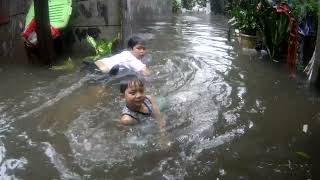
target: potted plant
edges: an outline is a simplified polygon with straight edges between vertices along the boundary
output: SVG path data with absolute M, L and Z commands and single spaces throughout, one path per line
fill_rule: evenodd
M 260 12 L 256 10 L 256 5 L 251 4 L 244 7 L 239 6 L 232 9 L 231 12 L 232 19 L 229 20 L 229 23 L 234 27 L 238 29 L 239 29 L 239 36 L 240 46 L 243 48 L 251 48 L 249 49 L 255 48 L 256 43 L 258 39 L 257 32 L 261 31 L 260 18 Z

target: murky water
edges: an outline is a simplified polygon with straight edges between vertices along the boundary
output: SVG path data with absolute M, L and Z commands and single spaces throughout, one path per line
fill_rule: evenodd
M 139 24 L 132 30 L 147 39 L 149 52 L 146 62 L 154 74 L 147 78 L 147 93 L 165 100 L 163 113 L 167 122 L 166 126 L 167 134 L 160 134 L 157 123 L 151 120 L 143 124 L 132 127 L 125 131 L 116 126 L 123 103 L 119 97 L 118 80 L 105 83 L 91 83 L 92 79 L 99 79 L 100 75 L 93 75 L 79 69 L 69 73 L 57 73 L 33 67 L 15 67 L 11 65 L 3 65 L 0 69 L 1 86 L 0 91 L 0 179 L 161 179 L 306 179 L 311 178 L 313 151 L 317 146 L 313 140 L 318 138 L 315 128 L 316 122 L 320 120 L 320 96 L 308 89 L 302 79 L 291 80 L 284 66 L 261 59 L 259 54 L 244 54 L 239 52 L 233 42 L 228 42 L 226 19 L 220 16 L 200 15 L 184 15 L 169 20 Z M 308 125 L 307 134 L 301 130 L 304 124 Z

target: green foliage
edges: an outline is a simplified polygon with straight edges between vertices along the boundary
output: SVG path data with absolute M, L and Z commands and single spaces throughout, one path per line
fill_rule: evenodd
M 267 1 L 268 0 L 261 0 L 264 7 L 262 15 L 262 21 L 264 34 L 266 38 L 266 43 L 272 57 L 278 56 L 280 52 L 279 51 L 281 48 L 281 43 L 285 41 L 288 37 L 289 27 L 289 19 L 287 15 L 281 14 L 277 14 Z M 307 16 L 312 16 L 314 30 L 316 33 L 317 29 L 318 15 L 317 16 L 318 10 L 318 5 L 316 0 L 292 0 L 290 4 L 289 3 L 292 14 L 299 23 L 303 23 L 306 19 Z M 278 3 L 287 3 L 283 0 Z
M 88 43 L 95 51 L 95 54 L 96 55 L 85 58 L 87 60 L 91 60 L 95 61 L 99 59 L 104 56 L 110 55 L 112 52 L 112 50 L 114 43 L 118 41 L 118 37 L 113 38 L 110 42 L 106 42 L 103 40 L 101 40 L 97 42 L 92 37 L 88 35 L 86 39 Z
M 266 40 L 266 44 L 270 52 L 271 57 L 274 57 L 279 54 L 277 54 L 280 48 L 282 42 L 288 37 L 289 25 L 289 20 L 287 15 L 283 14 L 276 14 L 273 9 L 272 7 L 267 7 L 262 13 L 261 18 L 263 26 L 263 32 L 265 36 Z
M 88 35 L 86 38 L 86 39 L 90 46 L 94 48 L 96 51 L 97 44 L 93 37 L 92 37 Z
M 259 4 L 260 0 L 251 0 L 243 1 L 239 0 L 237 1 L 233 1 L 227 5 L 226 9 L 228 13 L 235 21 L 236 22 L 232 24 L 237 28 L 243 33 L 251 35 L 256 35 L 256 32 L 261 30 L 262 29 L 261 18 L 261 12 L 257 10 L 258 2 Z
M 190 10 L 197 4 L 203 7 L 205 7 L 208 0 L 182 0 L 182 7 L 187 9 Z
M 196 0 L 196 3 L 200 5 L 201 7 L 205 7 L 208 0 Z
M 293 0 L 293 1 L 290 6 L 291 6 L 292 12 L 294 16 L 299 22 L 300 24 L 306 21 L 307 16 L 310 16 L 312 20 L 313 31 L 316 32 L 317 32 L 318 19 L 318 4 L 317 0 Z
M 288 37 L 289 27 L 289 20 L 288 16 L 284 14 L 280 14 L 276 13 L 274 8 L 268 0 L 232 0 L 227 4 L 226 9 L 227 13 L 233 18 L 228 22 L 233 26 L 237 28 L 242 32 L 253 35 L 256 31 L 261 30 L 265 36 L 266 44 L 269 50 L 270 55 L 274 58 L 276 56 L 280 55 L 281 51 L 281 45 L 285 42 Z M 317 30 L 318 16 L 318 5 L 317 0 L 291 0 L 289 5 L 292 13 L 296 19 L 300 23 L 304 23 L 307 16 L 311 16 L 313 24 L 313 31 L 316 32 Z M 286 0 L 278 0 L 277 3 L 279 4 L 289 2 Z
M 177 13 L 181 10 L 181 5 L 177 0 L 173 0 L 172 3 L 173 3 L 172 6 L 172 12 Z
M 234 23 L 235 27 L 239 28 L 239 30 L 243 33 L 251 35 L 256 35 L 256 32 L 260 30 L 261 30 L 260 17 L 260 13 L 255 11 L 255 8 L 254 10 L 250 9 L 235 8 L 231 13 L 231 16 L 235 19 L 236 23 Z
M 182 0 L 182 7 L 187 9 L 189 10 L 193 9 L 191 8 L 194 7 L 195 3 L 195 0 Z
M 62 65 L 60 65 L 53 66 L 49 69 L 51 70 L 56 71 L 72 71 L 74 68 L 75 67 L 71 58 L 69 57 L 67 60 L 66 59 Z
M 318 12 L 318 4 L 316 0 L 294 0 L 291 5 L 293 15 L 297 18 L 298 18 L 299 21 L 303 21 L 308 15 L 311 16 L 316 17 Z

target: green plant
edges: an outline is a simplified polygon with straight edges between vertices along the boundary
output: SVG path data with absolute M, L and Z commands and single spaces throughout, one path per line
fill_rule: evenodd
M 261 13 L 257 8 L 261 0 L 235 0 L 228 3 L 225 9 L 227 12 L 232 18 L 230 22 L 234 27 L 239 29 L 242 33 L 250 35 L 256 35 L 256 31 L 261 31 L 262 27 L 261 20 Z
M 279 55 L 278 52 L 280 48 L 283 41 L 288 37 L 289 25 L 289 20 L 287 15 L 283 14 L 278 14 L 274 11 L 273 7 L 266 7 L 264 11 L 261 14 L 261 19 L 263 27 L 263 32 L 266 40 L 266 44 L 269 50 L 271 57 L 275 57 L 275 56 Z
M 61 65 L 52 66 L 50 69 L 50 70 L 57 71 L 70 71 L 74 69 L 74 65 L 72 60 L 70 57 L 66 60 L 65 60 L 63 64 Z
M 210 0 L 181 0 L 182 7 L 187 9 L 190 10 L 197 4 L 201 7 L 205 7 L 207 2 Z
M 86 39 L 88 43 L 95 51 L 95 55 L 84 59 L 88 60 L 89 59 L 95 61 L 102 57 L 103 56 L 110 55 L 112 52 L 113 45 L 114 45 L 116 41 L 118 41 L 119 38 L 118 37 L 114 38 L 109 42 L 108 43 L 103 40 L 101 40 L 97 42 L 92 37 L 88 35 Z
M 260 19 L 259 15 L 260 13 L 254 10 L 250 9 L 247 9 L 237 8 L 233 10 L 231 14 L 235 21 L 236 22 L 232 24 L 239 29 L 242 33 L 250 35 L 256 35 L 256 32 L 260 30 L 261 30 Z
M 318 2 L 315 0 L 293 0 L 293 1 L 290 5 L 292 12 L 294 16 L 299 22 L 300 24 L 306 22 L 306 18 L 309 17 L 311 17 L 312 21 L 312 25 L 313 29 L 311 29 L 315 32 L 317 32 L 318 14 Z
M 201 7 L 205 7 L 208 0 L 196 0 L 196 3 L 200 5 Z
M 195 0 L 182 0 L 182 7 L 187 9 L 189 10 L 193 9 L 191 8 L 194 7 L 195 3 Z
M 318 4 L 316 0 L 295 0 L 291 3 L 290 7 L 291 5 L 292 12 L 295 17 L 299 19 L 299 21 L 303 21 L 308 15 L 311 16 L 317 16 L 318 10 Z
M 178 13 L 181 9 L 181 3 L 177 1 L 179 0 L 173 0 L 172 5 L 172 12 L 174 13 Z

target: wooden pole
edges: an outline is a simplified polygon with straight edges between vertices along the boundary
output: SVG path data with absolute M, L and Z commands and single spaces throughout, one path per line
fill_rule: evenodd
M 53 63 L 55 55 L 54 52 L 53 48 L 53 44 L 50 27 L 49 13 L 48 0 L 34 0 L 34 9 L 35 13 L 36 29 L 38 43 L 39 57 L 39 59 L 40 63 L 46 65 L 50 65 Z

